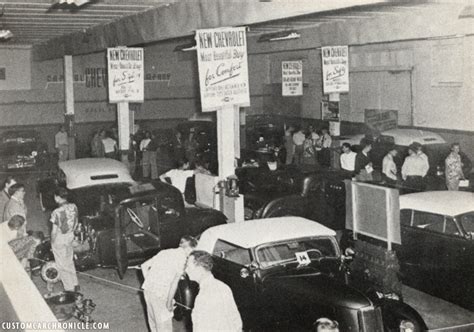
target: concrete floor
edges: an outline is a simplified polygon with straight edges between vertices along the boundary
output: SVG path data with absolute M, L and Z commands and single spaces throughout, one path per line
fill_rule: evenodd
M 139 289 L 141 284 L 141 273 L 136 270 L 128 270 L 123 280 L 120 280 L 116 271 L 112 269 L 96 269 L 78 274 L 81 290 L 85 297 L 93 300 L 97 307 L 92 315 L 94 320 L 98 322 L 109 322 L 111 331 L 134 331 L 139 332 L 148 330 L 146 320 L 146 313 L 142 294 Z M 405 287 L 404 292 L 405 301 L 416 309 L 422 316 L 430 329 L 438 329 L 470 323 L 474 323 L 474 313 L 461 308 L 413 289 Z M 42 231 L 48 235 L 48 215 L 41 210 L 36 191 L 36 181 L 45 174 L 33 171 L 16 174 L 18 180 L 26 185 L 26 194 L 25 201 L 28 208 L 28 229 Z M 33 277 L 33 280 L 42 294 L 47 292 L 45 284 L 40 277 Z M 175 322 L 176 331 L 185 331 L 179 323 Z M 7 175 L 0 173 L 0 181 Z M 54 290 L 61 290 L 59 283 Z M 474 327 L 467 329 L 474 332 Z

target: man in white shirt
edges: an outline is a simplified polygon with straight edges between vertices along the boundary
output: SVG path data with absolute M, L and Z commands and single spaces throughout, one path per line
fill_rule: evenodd
M 351 145 L 348 143 L 343 143 L 342 146 L 342 152 L 343 152 L 340 157 L 340 159 L 341 169 L 349 172 L 353 173 L 355 169 L 355 159 L 357 154 L 353 151 L 351 149 Z
M 116 159 L 117 145 L 116 141 L 112 138 L 111 138 L 109 133 L 108 133 L 104 130 L 102 130 L 101 134 L 100 134 L 104 148 L 105 157 L 109 158 Z
M 212 271 L 213 263 L 211 255 L 205 251 L 195 250 L 189 256 L 186 265 L 186 271 L 190 279 L 196 281 L 199 285 L 199 292 L 195 300 L 194 307 L 192 312 L 193 332 L 207 332 L 211 331 L 216 332 L 220 331 L 224 332 L 241 332 L 243 324 L 231 290 L 226 284 L 214 278 Z
M 422 191 L 425 189 L 424 177 L 426 176 L 429 169 L 428 159 L 427 159 L 426 155 L 417 153 L 418 149 L 417 145 L 413 144 L 409 146 L 408 153 L 409 155 L 406 157 L 401 170 L 401 174 L 404 181 L 404 186 L 407 190 L 411 192 Z
M 382 164 L 382 170 L 383 176 L 385 181 L 389 184 L 395 185 L 397 182 L 397 167 L 393 159 L 397 156 L 398 152 L 396 148 L 392 148 L 387 154 L 384 158 Z
M 193 170 L 189 170 L 189 162 L 183 159 L 179 159 L 177 163 L 178 169 L 172 169 L 165 173 L 159 176 L 161 181 L 166 182 L 166 178 L 169 178 L 173 186 L 180 190 L 180 192 L 184 195 L 185 190 L 186 186 L 186 181 L 188 178 L 193 176 L 194 172 Z
M 60 125 L 60 130 L 56 133 L 55 138 L 55 147 L 58 153 L 59 162 L 60 161 L 65 161 L 69 159 L 69 148 L 68 135 L 67 133 L 64 125 Z
M 142 264 L 141 267 L 144 278 L 144 282 L 142 286 L 147 307 L 148 320 L 150 329 L 153 332 L 172 331 L 173 303 L 173 299 L 177 289 L 180 278 L 184 272 L 187 257 L 196 246 L 197 242 L 195 238 L 190 236 L 182 237 L 178 248 L 163 250 L 152 258 Z

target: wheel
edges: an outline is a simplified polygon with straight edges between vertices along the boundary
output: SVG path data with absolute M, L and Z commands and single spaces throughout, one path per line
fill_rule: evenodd
M 56 263 L 53 261 L 51 261 L 44 264 L 41 269 L 41 276 L 42 278 L 45 282 L 54 283 L 58 282 L 60 280 L 59 271 L 58 271 Z

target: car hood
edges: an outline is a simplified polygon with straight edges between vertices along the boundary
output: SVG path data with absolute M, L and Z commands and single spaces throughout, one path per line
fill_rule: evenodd
M 323 303 L 337 307 L 344 307 L 355 310 L 374 305 L 370 299 L 361 292 L 356 289 L 345 284 L 335 278 L 322 273 L 306 273 L 302 271 L 295 270 L 294 272 L 287 273 L 284 275 L 276 275 L 268 276 L 264 281 L 264 286 L 268 291 L 277 293 L 289 299 L 298 299 L 299 302 L 318 303 Z

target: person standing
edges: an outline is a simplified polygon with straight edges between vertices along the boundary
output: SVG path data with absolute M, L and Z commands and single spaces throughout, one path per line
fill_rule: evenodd
M 304 143 L 304 142 L 306 138 L 305 134 L 303 132 L 302 128 L 298 128 L 297 133 L 296 131 L 293 135 L 294 151 L 294 160 L 295 164 L 300 165 L 301 165 L 303 161 Z
M 104 150 L 104 146 L 102 140 L 100 136 L 101 132 L 101 130 L 96 130 L 93 137 L 91 141 L 91 155 L 92 157 L 103 158 L 105 154 Z
M 330 148 L 332 144 L 332 137 L 331 137 L 327 128 L 323 128 L 321 131 L 321 135 L 319 139 L 319 141 L 317 145 L 318 157 L 319 163 L 323 166 L 329 167 L 330 165 Z
M 311 126 L 308 126 L 308 132 L 310 133 L 313 144 L 313 146 L 317 146 L 317 144 L 320 138 L 313 125 L 309 125 Z
M 69 144 L 68 135 L 66 131 L 65 125 L 61 125 L 59 131 L 56 133 L 55 138 L 55 147 L 58 153 L 58 160 L 61 161 L 65 161 L 69 159 Z
M 423 191 L 425 187 L 424 180 L 429 168 L 428 159 L 417 153 L 418 149 L 417 145 L 411 144 L 408 149 L 408 155 L 405 160 L 402 166 L 401 173 L 404 187 L 410 192 Z
M 73 257 L 74 255 L 73 249 L 74 231 L 78 222 L 78 210 L 76 204 L 68 202 L 68 191 L 64 188 L 58 188 L 54 194 L 54 198 L 58 206 L 51 214 L 50 221 L 52 224 L 51 241 L 51 245 L 56 265 L 65 291 L 79 291 L 79 286 Z
M 157 158 L 157 152 L 158 146 L 155 138 L 150 131 L 145 132 L 145 137 L 140 143 L 140 151 L 142 152 L 143 160 L 142 158 L 143 177 L 145 178 L 149 177 L 151 172 L 151 179 L 158 179 Z
M 108 158 L 116 159 L 117 155 L 117 150 L 118 150 L 117 146 L 117 142 L 112 138 L 110 136 L 105 130 L 101 130 L 101 136 L 100 134 L 104 148 L 104 155 L 107 159 Z
M 230 332 L 241 332 L 243 324 L 231 290 L 226 284 L 214 278 L 212 273 L 213 261 L 211 255 L 205 251 L 197 250 L 192 252 L 188 257 L 186 265 L 186 272 L 191 280 L 196 281 L 199 285 L 199 292 L 195 300 L 194 307 L 192 312 L 193 332 L 221 331 Z
M 186 182 L 188 178 L 194 176 L 194 171 L 189 169 L 189 163 L 186 159 L 181 159 L 177 161 L 177 168 L 169 170 L 169 171 L 163 174 L 159 177 L 161 181 L 166 182 L 167 177 L 173 186 L 180 190 L 180 192 L 184 195 L 185 190 L 186 186 Z
M 397 149 L 393 147 L 390 150 L 384 158 L 382 162 L 382 175 L 385 182 L 391 185 L 396 185 L 398 181 L 397 172 L 397 167 L 394 160 L 398 153 Z
M 3 220 L 3 216 L 5 209 L 6 205 L 10 199 L 10 197 L 9 190 L 11 186 L 17 183 L 14 177 L 12 176 L 8 176 L 5 180 L 3 186 L 3 187 L 0 193 L 0 223 L 1 223 L 6 220 Z
M 365 139 L 362 139 L 361 144 L 362 151 L 356 154 L 354 172 L 358 181 L 366 182 L 367 181 L 372 181 L 373 179 L 372 172 L 373 174 L 372 162 L 370 161 L 369 154 L 372 148 L 371 142 Z
M 343 143 L 342 146 L 342 153 L 340 156 L 340 161 L 341 169 L 348 172 L 353 173 L 354 173 L 355 167 L 355 163 L 356 155 L 357 155 L 353 150 L 352 152 L 351 145 L 348 143 Z
M 182 137 L 182 133 L 178 130 L 176 130 L 175 133 L 172 143 L 173 155 L 174 161 L 176 162 L 185 158 L 185 148 L 184 143 Z
M 453 143 L 451 146 L 451 151 L 445 160 L 445 171 L 446 185 L 448 190 L 455 190 L 455 191 L 459 190 L 459 183 L 461 179 L 464 179 L 463 169 L 463 165 L 461 159 L 460 151 L 460 147 L 459 143 Z
M 195 127 L 191 127 L 189 132 L 188 139 L 184 142 L 185 150 L 185 155 L 186 159 L 190 162 L 191 167 L 194 167 L 196 159 L 196 154 L 199 147 L 199 144 L 196 138 Z
M 3 221 L 7 221 L 11 219 L 14 215 L 18 215 L 23 216 L 26 220 L 27 210 L 26 206 L 24 200 L 25 193 L 26 193 L 24 185 L 20 183 L 16 183 L 9 188 L 10 198 L 5 207 L 3 215 Z M 22 232 L 26 234 L 26 221 L 22 228 Z
M 147 308 L 148 323 L 151 331 L 172 331 L 173 303 L 174 296 L 178 286 L 179 280 L 184 272 L 187 257 L 197 245 L 197 241 L 194 237 L 188 236 L 182 237 L 178 248 L 163 250 L 153 257 L 142 264 L 141 267 L 144 278 L 144 282 L 142 287 Z
M 316 159 L 315 146 L 314 148 L 311 132 L 307 132 L 306 138 L 303 144 L 303 164 L 308 165 L 316 165 L 317 163 Z
M 286 152 L 286 156 L 285 165 L 289 165 L 293 163 L 294 151 L 295 148 L 293 140 L 293 133 L 294 129 L 293 126 L 289 126 L 285 131 L 284 140 L 284 145 Z

